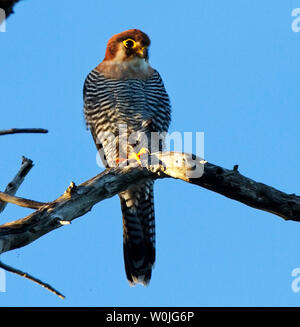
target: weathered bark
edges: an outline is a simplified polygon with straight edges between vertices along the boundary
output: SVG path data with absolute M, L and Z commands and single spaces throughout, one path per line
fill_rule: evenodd
M 193 184 L 198 185 L 255 208 L 269 212 L 288 220 L 300 221 L 300 198 L 293 194 L 289 195 L 264 184 L 256 182 L 240 174 L 236 169 L 230 170 L 214 165 L 188 154 L 166 152 L 161 154 L 154 154 L 150 155 L 151 163 L 143 161 L 142 166 L 135 162 L 125 167 L 118 167 L 107 169 L 102 173 L 78 186 L 72 182 L 64 194 L 54 201 L 47 203 L 42 203 L 38 210 L 26 217 L 0 226 L 0 254 L 26 245 L 32 242 L 47 233 L 69 223 L 74 219 L 83 215 L 90 211 L 95 204 L 107 198 L 111 197 L 146 178 L 156 179 L 169 177 L 183 180 Z M 194 171 L 205 168 L 202 177 L 191 177 Z
M 4 192 L 7 196 L 14 196 L 21 185 L 23 183 L 24 179 L 29 172 L 33 166 L 32 160 L 23 157 L 22 160 L 21 168 L 20 169 L 14 178 L 7 186 Z M 0 213 L 4 210 L 6 206 L 9 201 L 5 200 L 5 202 L 2 202 L 0 196 Z
M 255 181 L 240 174 L 237 169 L 229 170 L 206 162 L 203 177 L 196 179 L 191 179 L 190 182 L 210 190 L 221 194 L 227 197 L 238 201 L 254 208 L 262 210 L 279 216 L 287 220 L 300 221 L 300 197 L 294 194 L 287 194 L 265 184 Z

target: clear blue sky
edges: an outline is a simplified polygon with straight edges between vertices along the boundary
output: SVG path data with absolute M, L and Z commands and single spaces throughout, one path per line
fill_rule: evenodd
M 50 201 L 62 194 L 71 181 L 80 183 L 100 172 L 96 162 L 96 150 L 89 133 L 85 128 L 82 110 L 82 88 L 85 77 L 103 58 L 107 41 L 112 35 L 130 28 L 140 28 L 152 38 L 150 62 L 161 73 L 172 102 L 173 113 L 170 131 L 205 132 L 205 157 L 208 161 L 229 168 L 239 163 L 240 173 L 289 193 L 299 193 L 299 178 L 300 34 L 292 31 L 292 10 L 300 6 L 300 1 L 263 1 L 257 0 L 233 1 L 130 1 L 91 1 L 68 1 L 24 0 L 15 7 L 15 14 L 8 19 L 5 33 L 0 33 L 1 52 L 0 71 L 0 102 L 1 114 L 0 129 L 16 127 L 40 127 L 49 129 L 48 135 L 14 135 L 1 137 L 0 190 L 4 188 L 19 168 L 22 154 L 32 159 L 35 165 L 17 195 L 41 201 Z M 157 261 L 149 287 L 129 287 L 124 273 L 122 247 L 122 224 L 119 199 L 115 197 L 96 205 L 90 213 L 22 248 L 2 255 L 1 260 L 49 282 L 68 297 L 63 301 L 32 282 L 7 273 L 6 293 L 0 293 L 0 306 L 299 306 L 300 294 L 291 291 L 292 269 L 300 266 L 300 223 L 285 221 L 278 217 L 246 206 L 204 189 L 175 180 L 163 180 L 156 183 L 155 200 L 157 235 Z M 1 223 L 26 216 L 32 211 L 10 205 L 0 217 Z

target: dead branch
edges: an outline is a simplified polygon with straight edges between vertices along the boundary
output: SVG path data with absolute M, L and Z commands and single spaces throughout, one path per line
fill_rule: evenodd
M 286 220 L 300 221 L 300 197 L 295 194 L 287 194 L 263 183 L 257 182 L 240 174 L 235 165 L 232 171 L 209 163 L 206 163 L 203 177 L 196 179 L 192 179 L 188 182 L 200 186 L 240 202 L 256 209 L 262 210 L 281 217 Z
M 15 268 L 12 267 L 0 261 L 0 268 L 1 268 L 7 271 L 18 275 L 36 283 L 41 286 L 53 293 L 62 299 L 63 299 L 66 297 L 63 295 L 49 284 L 45 283 L 39 279 L 33 276 L 32 275 Z
M 3 192 L 0 192 L 0 200 L 4 203 L 9 203 L 17 205 L 22 207 L 34 209 L 40 209 L 43 205 L 47 204 L 46 203 L 35 201 L 23 198 L 10 195 Z
M 18 172 L 11 182 L 8 184 L 4 192 L 6 195 L 11 196 L 15 195 L 17 191 L 23 182 L 26 176 L 32 168 L 33 164 L 32 160 L 22 157 L 22 163 L 20 168 Z M 6 206 L 8 201 L 2 202 L 0 196 L 0 213 L 4 210 Z
M 193 184 L 198 185 L 261 210 L 277 215 L 287 220 L 300 221 L 300 198 L 293 194 L 289 195 L 264 184 L 256 182 L 240 174 L 236 169 L 230 170 L 208 163 L 190 154 L 166 152 L 158 154 L 152 154 L 149 158 L 151 163 L 143 161 L 141 166 L 136 162 L 124 167 L 117 167 L 108 169 L 91 179 L 77 186 L 72 182 L 64 194 L 54 201 L 45 204 L 33 213 L 26 217 L 0 226 L 0 254 L 27 245 L 45 234 L 71 222 L 72 220 L 85 214 L 98 202 L 111 197 L 146 178 L 156 179 L 169 177 L 183 180 Z M 194 171 L 205 168 L 202 177 L 192 177 Z
M 48 133 L 48 130 L 40 128 L 10 128 L 12 129 L 4 130 L 0 130 L 0 136 L 5 135 L 13 134 L 26 133 Z

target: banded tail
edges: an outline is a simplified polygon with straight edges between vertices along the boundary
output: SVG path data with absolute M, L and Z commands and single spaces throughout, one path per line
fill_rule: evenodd
M 152 268 L 155 261 L 155 218 L 154 213 L 153 180 L 146 180 L 142 184 L 138 184 L 119 194 L 123 218 L 123 249 L 126 275 L 129 282 L 133 287 L 137 282 L 147 286 L 151 278 Z

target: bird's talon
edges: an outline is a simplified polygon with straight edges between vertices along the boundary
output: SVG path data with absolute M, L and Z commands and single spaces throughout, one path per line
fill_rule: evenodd
M 130 154 L 128 158 L 129 159 L 133 159 L 139 162 L 140 162 L 140 159 L 139 154 L 138 154 L 134 152 L 130 153 Z

